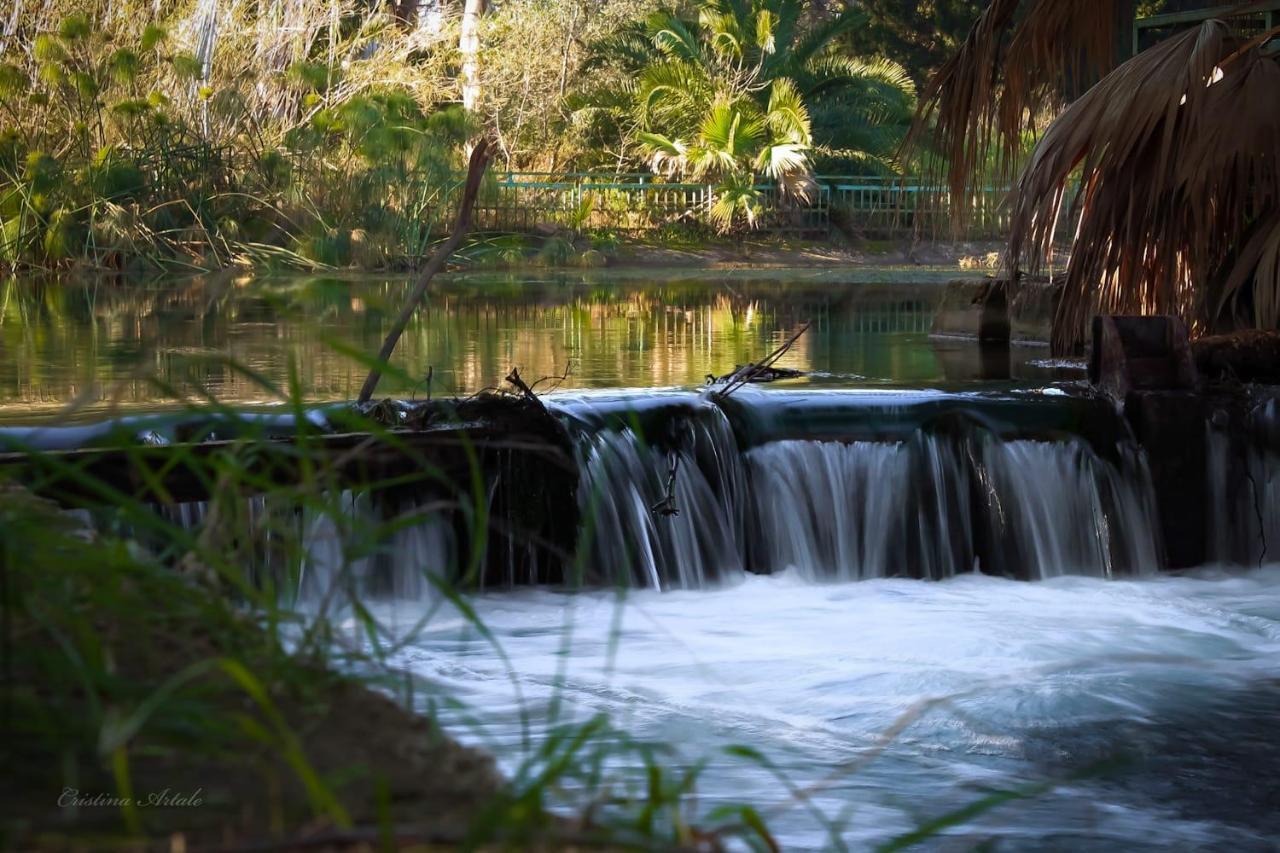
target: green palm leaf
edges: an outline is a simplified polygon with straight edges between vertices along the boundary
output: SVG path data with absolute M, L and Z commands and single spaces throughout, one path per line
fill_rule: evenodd
M 807 147 L 812 141 L 810 117 L 802 96 L 793 82 L 786 78 L 778 78 L 772 83 L 766 116 L 769 129 L 777 136 L 790 143 Z

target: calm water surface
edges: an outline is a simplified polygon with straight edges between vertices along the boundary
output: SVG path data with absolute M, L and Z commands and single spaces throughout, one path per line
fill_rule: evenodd
M 394 360 L 410 379 L 386 380 L 380 390 L 389 394 L 426 394 L 428 371 L 433 394 L 468 394 L 500 383 L 513 366 L 530 379 L 568 374 L 560 388 L 687 387 L 764 355 L 808 321 L 812 328 L 780 364 L 812 373 L 807 382 L 831 385 L 922 385 L 986 380 L 1063 378 L 1063 371 L 1036 366 L 1048 353 L 1035 348 L 985 360 L 971 343 L 929 341 L 932 311 L 954 269 L 775 270 L 732 273 L 639 271 L 468 275 L 443 280 L 407 330 Z M 177 396 L 209 394 L 227 403 L 276 401 L 294 373 L 299 390 L 310 400 L 346 400 L 356 395 L 366 372 L 354 355 L 376 352 L 405 294 L 407 279 L 299 277 L 259 278 L 220 276 L 147 285 L 96 281 L 55 283 L 11 280 L 0 286 L 0 418 L 11 420 L 55 413 L 71 400 L 81 400 L 81 417 L 100 413 L 115 401 L 127 409 L 153 408 Z

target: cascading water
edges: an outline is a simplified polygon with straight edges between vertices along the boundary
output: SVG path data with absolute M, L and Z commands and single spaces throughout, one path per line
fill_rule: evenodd
M 323 609 L 345 606 L 348 602 L 372 598 L 421 601 L 429 597 L 432 589 L 431 577 L 448 577 L 457 561 L 452 529 L 439 514 L 415 514 L 412 508 L 389 526 L 385 536 L 361 536 L 356 533 L 357 528 L 376 529 L 383 524 L 368 495 L 345 491 L 340 494 L 339 513 L 328 507 L 304 511 L 302 522 L 305 551 L 298 584 L 298 597 L 301 605 Z
M 253 544 L 236 552 L 248 577 L 257 584 L 268 578 L 274 587 L 294 596 L 301 609 L 332 612 L 346 609 L 352 602 L 382 599 L 421 602 L 431 597 L 432 577 L 451 577 L 459 561 L 456 537 L 447 517 L 408 499 L 393 500 L 345 490 L 328 499 L 300 506 L 284 499 L 256 496 L 240 499 L 234 510 L 244 512 L 245 529 L 253 531 Z M 199 532 L 218 519 L 212 518 L 209 502 L 178 503 L 164 509 L 164 514 L 180 528 Z M 229 505 L 223 505 L 212 515 L 226 514 Z
M 1106 461 L 1080 442 L 1011 441 L 987 445 L 986 462 L 991 484 L 989 518 L 993 539 L 1004 546 L 1005 565 L 1025 567 L 1025 575 L 1035 579 L 1068 574 L 1110 577 L 1119 574 L 1140 574 L 1154 571 L 1161 564 L 1156 536 L 1155 503 L 1143 458 L 1126 447 L 1121 449 L 1119 466 Z
M 947 577 L 972 568 L 1012 576 L 1040 578 L 1062 574 L 1111 575 L 1118 571 L 1147 571 L 1158 565 L 1151 499 L 1142 476 L 1128 477 L 1078 442 L 1004 441 L 988 437 L 973 454 L 973 443 L 923 433 L 904 443 L 783 441 L 768 443 L 749 452 L 752 490 L 755 495 L 757 570 L 777 570 L 792 567 L 807 577 L 852 580 L 885 576 Z
M 632 428 L 608 429 L 583 436 L 580 454 L 581 480 L 577 494 L 583 522 L 579 538 L 579 556 L 590 573 L 617 582 L 657 588 L 698 588 L 744 567 L 744 479 L 741 458 L 731 429 L 723 413 L 712 405 L 674 414 L 668 438 L 662 445 L 646 443 Z
M 751 393 L 731 402 L 688 392 L 566 396 L 551 401 L 551 412 L 567 429 L 567 445 L 576 456 L 576 476 L 534 497 L 540 471 L 509 449 L 484 471 L 487 514 L 427 492 L 341 492 L 303 506 L 277 506 L 281 499 L 251 499 L 247 527 L 260 533 L 246 568 L 286 589 L 296 580 L 300 603 L 316 607 L 361 597 L 419 599 L 429 593 L 431 575 L 489 587 L 546 583 L 623 585 L 661 589 L 701 588 L 744 573 L 794 572 L 809 579 L 946 578 L 971 570 L 1028 580 L 1073 573 L 1106 577 L 1152 571 L 1161 565 L 1150 479 L 1141 454 L 1123 438 L 1086 440 L 1073 426 L 1115 414 L 1089 400 L 989 398 L 934 393 L 789 395 L 781 392 Z M 566 504 L 577 510 L 577 538 L 570 518 L 565 552 L 538 551 L 512 511 L 541 502 L 562 515 Z M 169 509 L 170 517 L 190 530 L 207 523 L 203 505 L 187 504 Z M 483 538 L 472 536 L 473 515 L 489 526 Z M 1280 528 L 1280 492 L 1267 505 Z M 275 548 L 271 537 L 302 545 Z
M 793 567 L 805 577 L 837 577 L 851 580 L 892 575 L 907 531 L 901 511 L 902 487 L 909 477 L 909 458 L 903 444 L 860 442 L 847 444 L 806 441 L 778 441 L 751 450 L 748 456 L 755 500 L 757 551 L 766 564 L 778 568 Z

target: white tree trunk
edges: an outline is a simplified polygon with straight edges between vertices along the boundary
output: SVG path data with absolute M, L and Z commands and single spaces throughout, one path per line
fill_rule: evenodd
M 484 14 L 487 0 L 465 0 L 459 45 L 462 62 L 461 77 L 460 81 L 463 105 L 469 113 L 477 109 L 481 92 L 480 87 L 478 62 L 480 17 Z

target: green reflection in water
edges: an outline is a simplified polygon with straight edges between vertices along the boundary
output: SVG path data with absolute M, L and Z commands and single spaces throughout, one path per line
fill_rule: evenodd
M 819 374 L 808 381 L 829 384 L 929 384 L 948 379 L 947 353 L 930 345 L 927 335 L 934 306 L 951 271 L 889 270 L 773 270 L 738 273 L 628 273 L 471 275 L 443 279 L 404 335 L 394 360 L 414 378 L 432 371 L 435 394 L 471 393 L 499 383 L 513 365 L 529 378 L 562 374 L 571 365 L 563 388 L 690 386 L 766 353 L 807 320 L 813 328 L 779 364 Z M 196 397 L 202 391 L 228 403 L 267 402 L 273 393 L 232 365 L 238 364 L 276 383 L 285 383 L 290 358 L 296 359 L 305 395 L 317 401 L 354 398 L 366 371 L 340 349 L 375 353 L 406 291 L 406 279 L 313 277 L 235 278 L 224 276 L 152 286 L 94 281 L 72 283 L 11 280 L 0 287 L 0 417 L 8 420 L 55 411 L 76 397 L 88 402 L 81 414 L 100 412 L 115 400 L 125 408 L 151 408 L 173 398 L 162 386 Z M 426 392 L 405 382 L 385 382 L 379 392 L 398 396 Z

